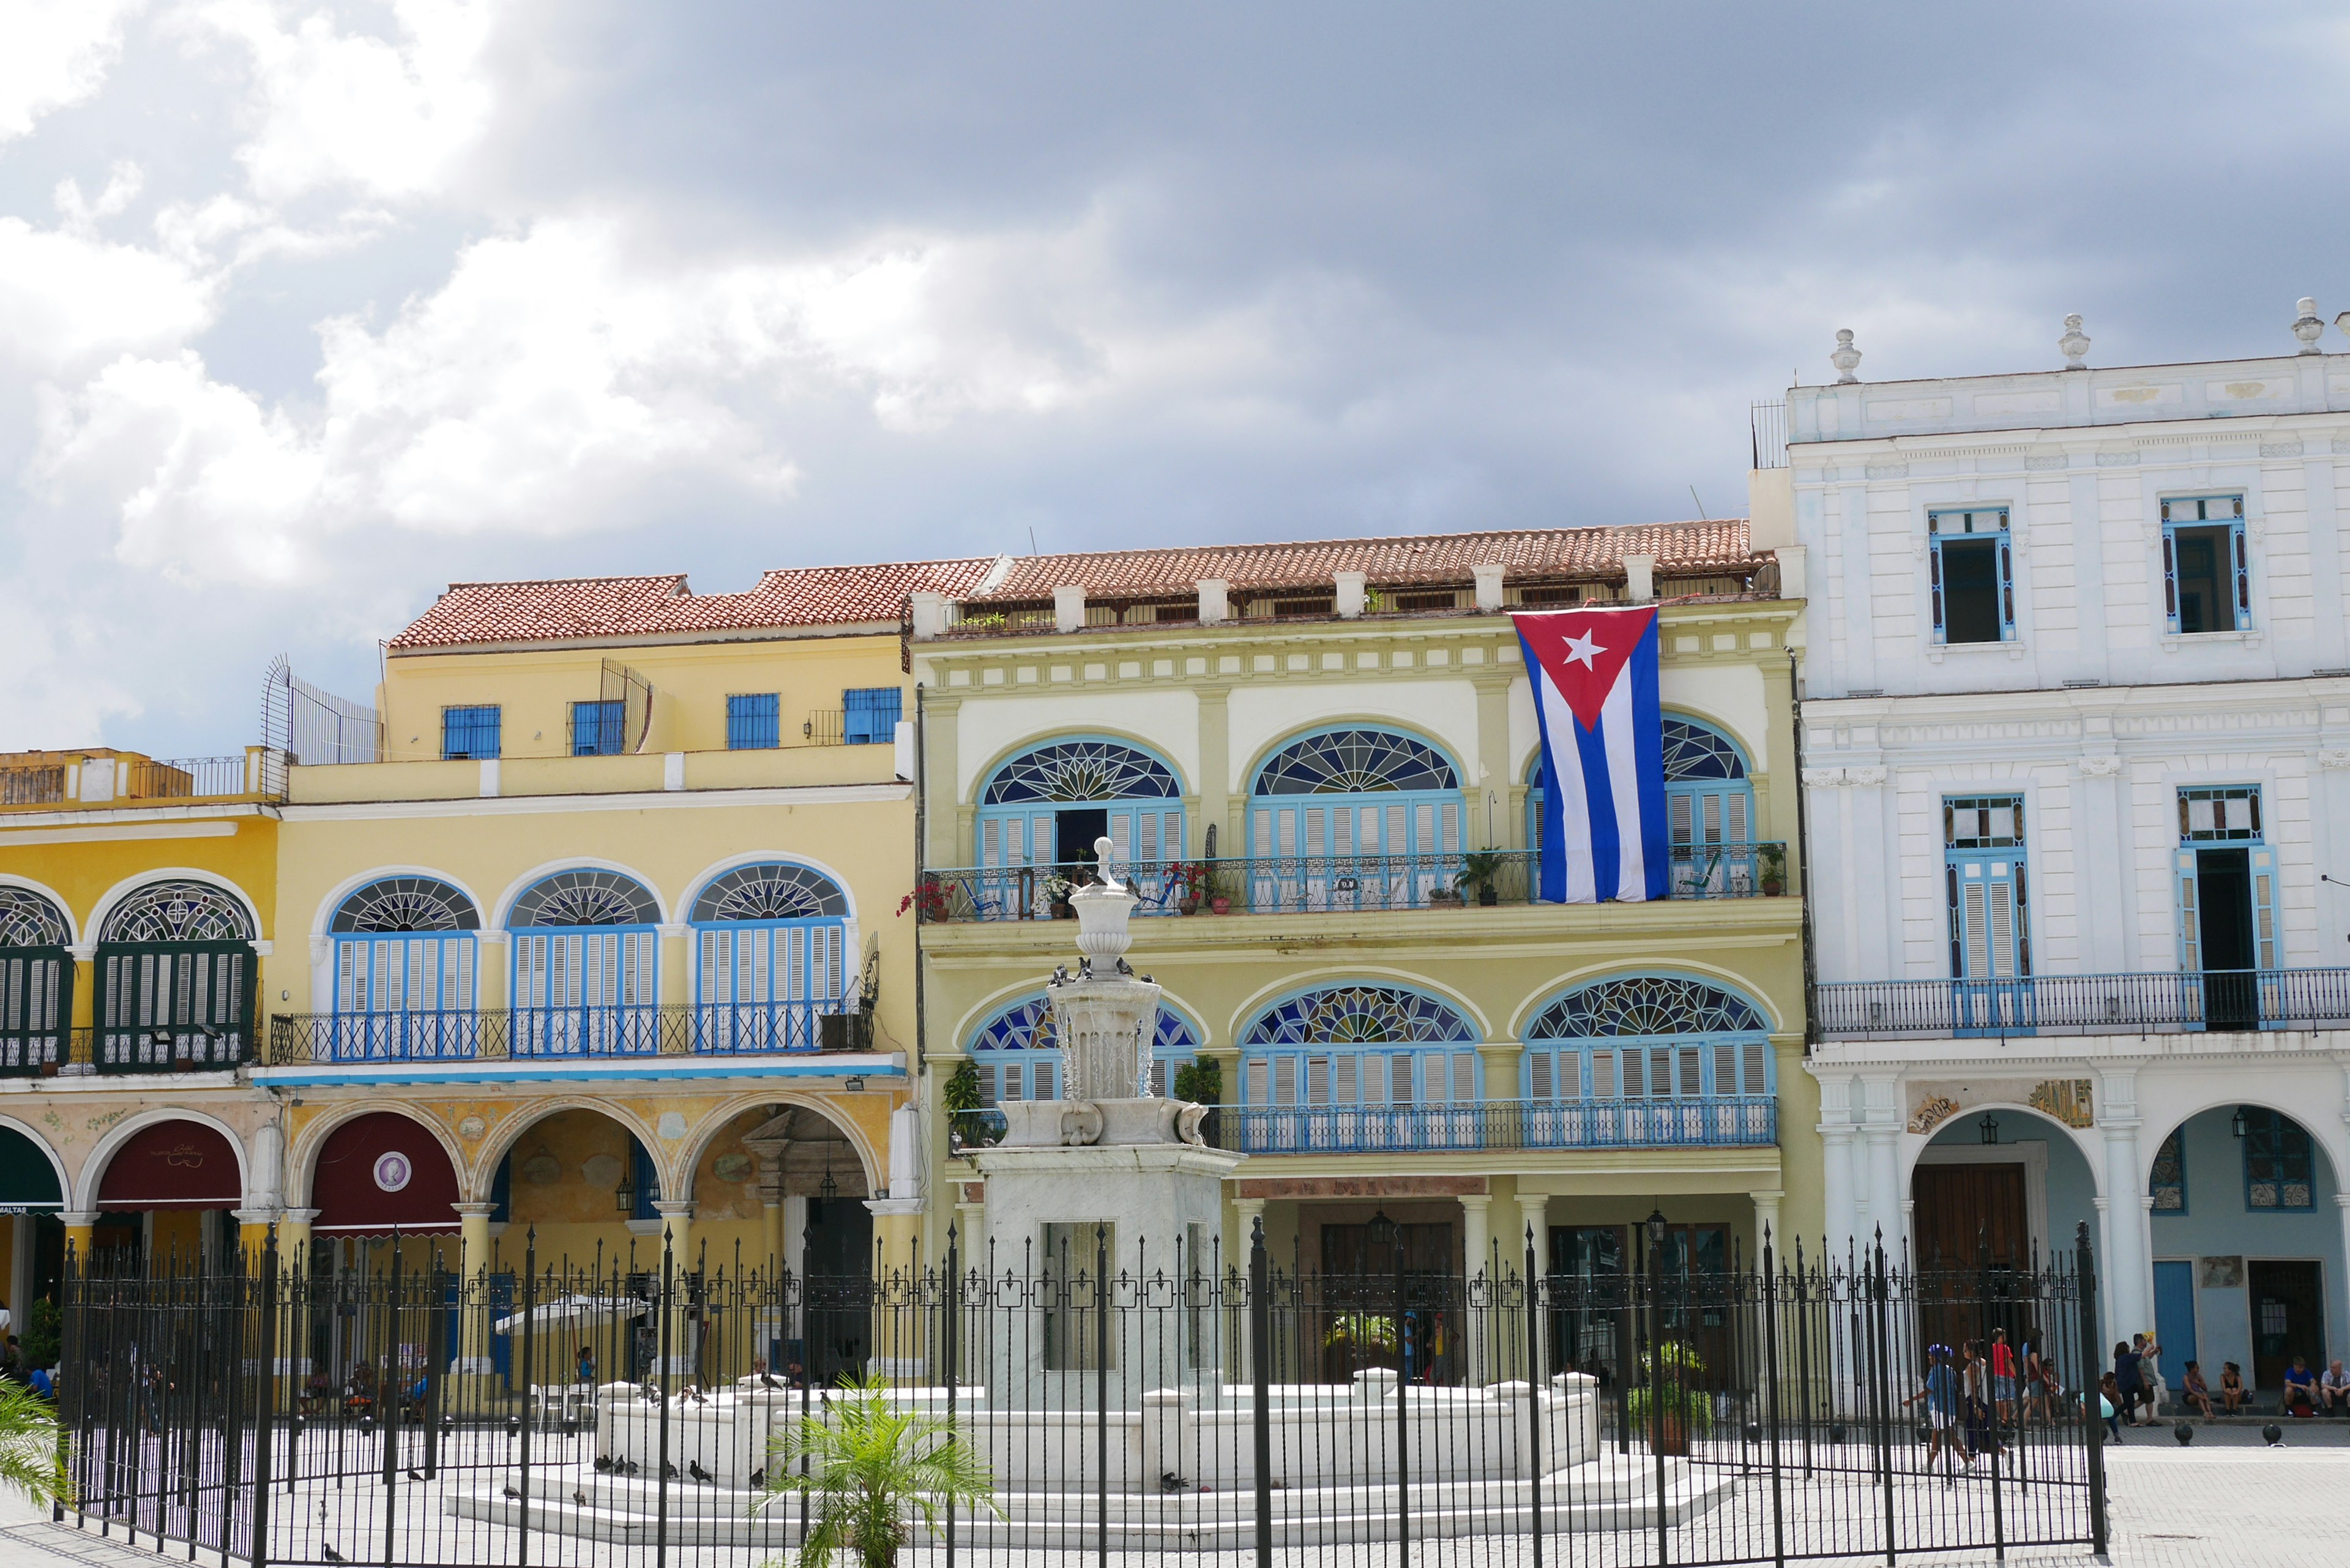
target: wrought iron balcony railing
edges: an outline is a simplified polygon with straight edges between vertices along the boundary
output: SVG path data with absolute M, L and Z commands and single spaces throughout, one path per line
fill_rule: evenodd
M 0 1078 L 55 1075 L 151 1074 L 234 1069 L 253 1060 L 253 1044 L 243 1028 L 184 1024 L 172 1025 L 0 1030 Z
M 1984 981 L 1945 980 L 1828 983 L 1817 987 L 1817 1024 L 1824 1034 L 1849 1036 L 1940 1033 L 1959 1035 L 2171 1033 L 2323 1027 L 2350 1024 L 2350 968 L 2042 976 Z
M 1777 1137 L 1775 1097 L 1758 1096 L 1627 1101 L 1493 1101 L 1460 1105 L 1220 1106 L 1211 1111 L 1204 1129 L 1211 1145 L 1250 1154 L 1382 1154 L 1499 1150 L 1773 1146 Z M 1005 1125 L 1002 1112 L 990 1108 L 957 1113 L 950 1125 L 962 1148 L 988 1147 L 1002 1137 Z
M 267 1065 L 294 1065 L 457 1061 L 480 1062 L 678 1055 L 735 1055 L 870 1050 L 870 1020 L 846 1000 L 807 1002 L 514 1009 L 465 1012 L 274 1014 L 271 1018 Z
M 1118 875 L 1134 885 L 1142 915 L 1319 913 L 1524 905 L 1538 900 L 1539 867 L 1536 851 L 1514 850 L 1449 855 L 1260 857 L 1119 864 Z M 926 923 L 1046 919 L 1067 915 L 1066 893 L 1096 877 L 1091 867 L 1034 866 L 950 869 L 927 873 L 908 902 Z M 1784 846 L 1778 843 L 1671 846 L 1671 896 L 1678 898 L 1751 898 L 1783 892 Z

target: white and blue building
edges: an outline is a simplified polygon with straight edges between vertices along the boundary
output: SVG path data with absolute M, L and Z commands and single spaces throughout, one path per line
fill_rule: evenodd
M 2274 1390 L 2290 1358 L 2350 1355 L 2350 353 L 2328 353 L 2307 300 L 2281 356 L 2199 364 L 2091 369 L 2088 338 L 2069 322 L 2062 369 L 1885 383 L 1846 379 L 1788 392 L 1783 465 L 1754 475 L 1758 535 L 1775 514 L 1797 544 L 1780 552 L 1790 597 L 1807 595 L 1802 755 L 1818 987 L 1808 1069 L 1820 1085 L 1825 1213 L 1835 1246 L 1877 1238 L 1918 1261 L 2046 1253 L 2088 1227 L 2104 1280 L 2107 1339 L 2155 1329 L 2173 1386 L 2189 1357 Z

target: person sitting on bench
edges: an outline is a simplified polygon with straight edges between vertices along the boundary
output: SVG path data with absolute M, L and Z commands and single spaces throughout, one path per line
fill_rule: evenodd
M 2223 1364 L 2223 1373 L 2220 1392 L 2226 1416 L 2241 1415 L 2249 1392 L 2242 1384 L 2240 1365 L 2229 1360 Z
M 2186 1363 L 2183 1373 L 2182 1399 L 2186 1405 L 2199 1410 L 2208 1422 L 2214 1417 L 2210 1393 L 2198 1361 L 2190 1360 Z
M 2283 1377 L 2282 1412 L 2290 1417 L 2309 1417 L 2315 1416 L 2317 1401 L 2316 1382 L 2303 1355 L 2295 1355 Z
M 2339 1411 L 2350 1416 L 2350 1374 L 2345 1374 L 2344 1361 L 2335 1358 L 2320 1378 L 2319 1389 L 2322 1407 L 2328 1415 Z

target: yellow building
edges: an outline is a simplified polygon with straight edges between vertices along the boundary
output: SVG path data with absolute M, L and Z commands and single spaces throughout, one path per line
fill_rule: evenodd
M 980 1103 L 933 1121 L 931 1154 L 974 1236 L 986 1184 L 961 1150 L 993 1136 L 991 1103 L 1057 1092 L 1042 981 L 1076 955 L 1063 897 L 1105 836 L 1134 875 L 1144 906 L 1129 957 L 1166 989 L 1152 1069 L 1161 1081 L 1195 1060 L 1218 1065 L 1216 1141 L 1251 1156 L 1229 1184 L 1228 1261 L 1259 1214 L 1284 1266 L 1360 1267 L 1375 1212 L 1400 1223 L 1413 1268 L 1516 1267 L 1530 1230 L 1544 1267 L 1574 1272 L 1634 1262 L 1638 1220 L 1661 1207 L 1672 1252 L 1700 1267 L 1755 1249 L 1762 1225 L 1819 1234 L 1817 1116 L 1806 1074 L 1791 657 L 1801 606 L 1778 598 L 1776 565 L 1736 522 L 1055 556 L 1018 561 L 978 594 L 916 596 L 910 618 L 924 773 L 925 1104 Z M 1509 608 L 1659 599 L 1675 897 L 1662 902 L 1570 907 L 1529 900 L 1538 727 Z M 1577 1358 L 1612 1355 L 1599 1324 Z
M 264 750 L 229 763 L 167 764 L 99 751 L 0 763 L 0 1121 L 22 1218 L 13 1293 L 39 1293 L 63 1239 L 152 1256 L 228 1246 L 231 1214 L 252 1242 L 275 1222 L 283 1251 L 322 1273 L 368 1268 L 391 1233 L 509 1271 L 531 1234 L 542 1262 L 657 1262 L 665 1241 L 688 1267 L 807 1263 L 837 1274 L 913 1257 L 921 1168 L 909 1093 L 915 1036 L 913 930 L 892 914 L 913 878 L 915 817 L 899 618 L 910 590 L 968 591 L 993 566 L 988 560 L 768 575 L 749 594 L 693 596 L 680 577 L 458 585 L 389 645 L 369 761 L 317 763 Z M 486 1370 L 492 1346 L 467 1345 L 468 1370 Z

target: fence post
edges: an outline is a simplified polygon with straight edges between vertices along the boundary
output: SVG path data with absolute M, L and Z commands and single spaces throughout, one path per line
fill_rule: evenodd
M 1541 1345 L 1540 1278 L 1538 1274 L 1534 1231 L 1530 1221 L 1525 1228 L 1523 1291 L 1527 1363 L 1530 1385 L 1528 1444 L 1529 1450 L 1532 1558 L 1533 1568 L 1544 1568 L 1542 1495 L 1544 1475 L 1542 1460 L 1543 1395 L 1544 1386 Z
M 2108 1560 L 2109 1542 L 2105 1472 L 2102 1453 L 2104 1437 L 2095 1402 L 2101 1397 L 2097 1379 L 2099 1335 L 2095 1269 L 2087 1222 L 2082 1221 L 2076 1231 L 2076 1272 L 2079 1293 L 2079 1337 L 2082 1349 L 2080 1382 L 2093 1552 L 2101 1562 Z
M 1661 1432 L 1665 1397 L 1661 1381 L 1665 1369 L 1665 1349 L 1662 1338 L 1662 1270 L 1664 1225 L 1659 1212 L 1644 1230 L 1648 1231 L 1646 1279 L 1648 1287 L 1648 1340 L 1647 1377 L 1649 1414 L 1648 1438 L 1654 1467 L 1655 1560 L 1659 1568 L 1668 1563 L 1669 1519 L 1667 1500 L 1667 1461 Z
M 269 1501 L 272 1464 L 272 1440 L 276 1411 L 278 1242 L 276 1220 L 271 1220 L 265 1236 L 262 1266 L 258 1377 L 260 1396 L 257 1401 L 253 1470 L 254 1500 L 251 1525 L 251 1560 L 253 1568 L 266 1568 L 268 1559 Z
M 1409 1473 L 1408 1406 L 1411 1357 L 1407 1310 L 1405 1252 L 1400 1229 L 1397 1228 L 1391 1241 L 1394 1275 L 1395 1334 L 1399 1365 L 1396 1414 L 1399 1562 L 1409 1563 Z
M 1782 1469 L 1782 1395 L 1778 1358 L 1777 1280 L 1775 1252 L 1770 1226 L 1764 1225 L 1762 1240 L 1765 1390 L 1772 1490 L 1773 1558 L 1775 1568 L 1784 1568 L 1785 1552 Z
M 1893 1568 L 1897 1553 L 1895 1487 L 1891 1444 L 1892 1401 L 1889 1338 L 1890 1291 L 1881 1228 L 1869 1258 L 1868 1295 L 1870 1303 L 1871 1365 L 1871 1398 L 1878 1470 L 1882 1483 L 1885 1531 L 1885 1552 L 1887 1568 Z
M 1253 1220 L 1249 1261 L 1249 1346 L 1253 1387 L 1254 1540 L 1257 1568 L 1273 1568 L 1273 1539 L 1271 1503 L 1272 1480 L 1269 1366 L 1272 1355 L 1271 1288 L 1269 1261 L 1264 1242 L 1263 1220 L 1261 1213 Z
M 958 1442 L 957 1358 L 959 1326 L 955 1311 L 959 1303 L 959 1237 L 956 1225 L 951 1219 L 947 1229 L 944 1286 L 941 1299 L 941 1352 L 945 1379 L 949 1446 Z M 956 1560 L 955 1504 L 951 1498 L 946 1503 L 945 1532 L 945 1568 L 954 1568 Z
M 1107 1225 L 1097 1222 L 1096 1310 L 1097 1511 L 1097 1555 L 1102 1568 L 1107 1566 L 1108 1426 L 1107 1422 L 1109 1324 L 1110 1311 Z
M 522 1403 L 519 1435 L 517 1490 L 519 1494 L 516 1568 L 526 1568 L 529 1520 L 532 1499 L 530 1460 L 532 1429 L 531 1410 L 531 1379 L 534 1363 L 536 1294 L 536 1225 L 526 1231 L 522 1309 L 519 1383 Z
M 396 1562 L 396 1501 L 398 1459 L 400 1447 L 401 1392 L 404 1372 L 400 1363 L 400 1299 L 403 1277 L 398 1229 L 392 1231 L 390 1266 L 387 1299 L 387 1342 L 384 1371 L 378 1383 L 378 1413 L 382 1446 L 381 1453 L 384 1517 L 384 1563 Z
M 427 1315 L 425 1383 L 427 1395 L 422 1412 L 425 1426 L 423 1473 L 428 1480 L 438 1478 L 440 1423 L 445 1397 L 444 1385 L 452 1347 L 448 1345 L 446 1303 L 449 1289 L 437 1249 L 425 1304 Z
M 652 1370 L 658 1426 L 656 1486 L 656 1568 L 666 1568 L 669 1487 L 671 1471 L 670 1461 L 670 1369 L 671 1355 L 672 1325 L 675 1314 L 674 1237 L 666 1216 L 662 1221 L 663 1250 L 656 1310 L 659 1314 L 655 1365 Z

